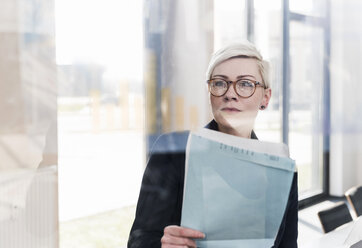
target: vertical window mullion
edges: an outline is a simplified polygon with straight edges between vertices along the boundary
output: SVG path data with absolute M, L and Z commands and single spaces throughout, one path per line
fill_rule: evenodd
M 289 26 L 290 22 L 289 13 L 289 0 L 283 0 L 283 60 L 282 67 L 283 65 L 282 90 L 282 139 L 285 144 L 288 144 L 289 140 L 288 138 L 289 136 L 289 97 L 290 99 L 289 92 L 289 87 L 290 79 L 289 70 L 290 66 L 289 47 Z

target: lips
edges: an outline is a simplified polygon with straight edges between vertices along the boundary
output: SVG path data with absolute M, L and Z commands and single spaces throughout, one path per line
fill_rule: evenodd
M 231 107 L 226 107 L 221 109 L 222 111 L 233 112 L 241 112 L 239 109 Z

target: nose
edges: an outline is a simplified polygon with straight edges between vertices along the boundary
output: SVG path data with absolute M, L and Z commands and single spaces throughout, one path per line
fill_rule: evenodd
M 223 95 L 225 101 L 233 100 L 236 101 L 238 100 L 238 96 L 237 93 L 236 93 L 234 88 L 233 85 L 230 85 L 229 89 L 227 91 L 224 95 L 224 97 Z

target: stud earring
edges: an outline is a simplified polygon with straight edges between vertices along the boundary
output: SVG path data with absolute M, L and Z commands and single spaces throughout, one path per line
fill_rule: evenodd
M 263 104 L 260 108 L 262 110 L 264 110 L 266 108 Z

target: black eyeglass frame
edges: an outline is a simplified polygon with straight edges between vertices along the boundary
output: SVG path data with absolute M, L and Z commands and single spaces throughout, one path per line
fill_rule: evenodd
M 210 93 L 211 94 L 216 97 L 220 97 L 224 96 L 229 89 L 231 84 L 233 85 L 234 90 L 238 96 L 242 97 L 243 98 L 250 98 L 255 92 L 257 87 L 263 87 L 264 89 L 268 88 L 266 86 L 258 81 L 249 79 L 239 79 L 235 81 L 228 81 L 224 79 L 218 78 L 212 78 L 206 81 L 206 82 L 208 85 L 208 89 Z M 237 92 L 236 87 L 236 83 L 240 81 L 247 81 L 253 84 L 254 85 L 254 89 L 250 96 L 242 96 Z M 223 81 L 227 83 L 227 87 L 225 91 L 222 95 L 214 95 L 211 91 L 211 83 L 216 80 L 220 80 Z

